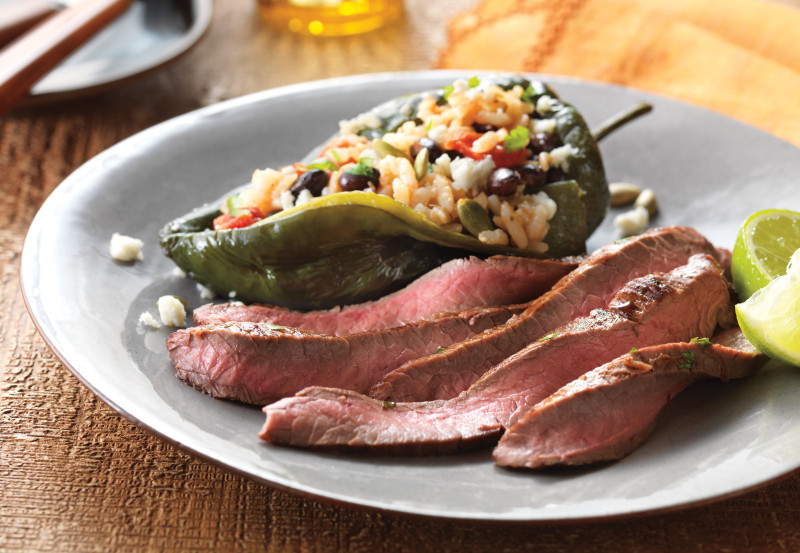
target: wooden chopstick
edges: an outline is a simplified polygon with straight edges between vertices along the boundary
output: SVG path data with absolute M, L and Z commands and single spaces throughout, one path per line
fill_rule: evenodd
M 13 2 L 9 5 L 0 7 L 0 47 L 4 46 L 49 16 L 52 15 L 58 11 L 54 4 L 47 0 L 25 0 Z
M 32 86 L 66 57 L 131 6 L 132 0 L 84 0 L 79 3 L 61 10 L 12 42 L 0 52 L 0 116 L 4 115 L 23 98 L 27 95 Z

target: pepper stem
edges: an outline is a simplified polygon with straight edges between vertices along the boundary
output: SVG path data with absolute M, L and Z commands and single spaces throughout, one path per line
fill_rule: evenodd
M 642 102 L 622 112 L 611 117 L 599 125 L 597 129 L 593 131 L 594 138 L 598 142 L 615 130 L 645 114 L 652 110 L 652 105 L 646 102 Z

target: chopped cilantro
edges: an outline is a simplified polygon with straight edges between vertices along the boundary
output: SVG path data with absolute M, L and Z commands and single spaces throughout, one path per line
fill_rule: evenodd
M 288 329 L 284 326 L 277 325 L 269 323 L 264 323 L 265 326 L 271 330 L 286 330 Z
M 535 92 L 532 85 L 529 84 L 527 88 L 524 91 L 521 97 L 521 100 L 527 103 L 534 104 L 535 102 Z
M 634 354 L 638 352 L 638 348 L 634 347 L 632 347 L 629 351 L 628 353 L 630 354 Z
M 528 144 L 529 138 L 529 132 L 527 128 L 523 126 L 518 126 L 511 130 L 504 140 L 504 147 L 507 152 L 513 152 L 521 150 Z
M 441 346 L 437 348 L 434 353 L 437 354 L 438 354 L 446 350 L 448 348 Z
M 454 86 L 452 85 L 448 85 L 443 87 L 443 97 L 446 102 L 449 98 L 450 94 L 454 91 Z
M 392 408 L 397 404 L 393 401 L 387 400 L 382 401 L 382 405 L 383 409 L 388 409 Z
M 559 332 L 555 331 L 554 331 L 538 339 L 539 342 L 541 342 L 549 340 L 557 336 Z
M 682 363 L 678 365 L 679 368 L 684 369 L 689 369 L 693 367 L 695 359 L 694 356 L 694 352 L 689 351 L 681 354 Z
M 346 172 L 357 175 L 371 177 L 375 174 L 372 165 L 373 159 L 364 157 L 359 159 L 356 165 L 346 170 Z
M 691 343 L 695 343 L 696 344 L 702 348 L 705 349 L 711 346 L 711 342 L 709 338 L 701 338 L 695 337 L 690 340 Z
M 326 158 L 322 158 L 307 165 L 307 169 L 317 169 L 334 171 L 338 169 L 338 166 L 332 161 Z
M 227 198 L 226 203 L 229 215 L 236 217 L 248 213 L 246 209 L 241 209 L 241 198 L 232 196 Z
M 639 337 L 639 332 L 637 327 L 635 326 L 633 326 L 632 329 L 637 338 Z
M 443 92 L 443 99 L 448 102 L 450 94 L 455 90 L 453 85 L 447 85 L 442 88 Z M 474 76 L 469 79 L 467 83 L 469 88 L 476 88 L 480 83 L 480 79 L 476 76 Z

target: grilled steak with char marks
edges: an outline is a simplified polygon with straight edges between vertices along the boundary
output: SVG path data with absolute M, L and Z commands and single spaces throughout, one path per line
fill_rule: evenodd
M 266 421 L 259 436 L 272 443 L 303 447 L 334 448 L 396 454 L 423 454 L 452 452 L 495 441 L 500 433 L 531 407 L 580 375 L 630 350 L 632 346 L 643 347 L 667 342 L 684 341 L 696 336 L 710 336 L 718 325 L 731 325 L 733 320 L 729 286 L 714 258 L 697 254 L 686 264 L 668 273 L 650 275 L 630 281 L 613 299 L 607 309 L 596 309 L 589 316 L 574 320 L 508 358 L 483 376 L 466 391 L 453 399 L 413 403 L 395 403 L 373 399 L 351 391 L 314 387 L 265 407 Z
M 671 343 L 640 349 L 616 359 L 580 377 L 536 405 L 508 429 L 493 452 L 493 458 L 500 466 L 537 468 L 553 465 L 579 465 L 622 458 L 641 444 L 651 433 L 658 415 L 672 397 L 696 381 L 708 378 L 729 379 L 750 376 L 759 370 L 767 360 L 744 337 L 737 327 L 716 336 L 713 344 L 691 343 Z
M 195 327 L 176 331 L 167 339 L 167 348 L 178 377 L 212 396 L 261 405 L 295 393 L 310 385 L 347 387 L 364 393 L 382 376 L 410 359 L 433 353 L 438 348 L 466 338 L 505 321 L 525 308 L 521 306 L 481 308 L 443 315 L 435 319 L 383 330 L 337 337 L 313 333 L 266 323 L 235 322 L 206 327 Z
M 558 282 L 552 290 L 531 303 L 522 315 L 512 318 L 506 323 L 448 348 L 441 353 L 416 359 L 390 373 L 373 387 L 369 395 L 377 399 L 409 402 L 451 398 L 467 388 L 489 369 L 547 333 L 575 318 L 587 315 L 591 310 L 604 307 L 618 290 L 630 280 L 650 273 L 668 271 L 687 262 L 690 256 L 699 253 L 709 254 L 718 259 L 728 259 L 694 229 L 683 227 L 667 227 L 652 230 L 631 239 L 606 246 L 591 255 L 574 270 Z
M 521 304 L 532 300 L 548 290 L 561 278 L 577 266 L 577 262 L 533 259 L 509 256 L 494 256 L 484 260 L 474 257 L 452 260 L 422 276 L 401 290 L 375 301 L 322 311 L 301 312 L 262 304 L 247 305 L 237 304 L 209 304 L 196 309 L 193 314 L 196 325 L 209 325 L 230 322 L 262 322 L 336 336 L 341 336 L 394 327 L 433 317 L 439 313 L 453 312 L 480 307 Z

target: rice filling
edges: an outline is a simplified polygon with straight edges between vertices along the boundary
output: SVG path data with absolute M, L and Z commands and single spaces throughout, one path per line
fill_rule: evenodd
M 419 101 L 416 117 L 377 139 L 369 140 L 357 133 L 381 127 L 380 118 L 372 111 L 340 124 L 340 133 L 322 148 L 319 159 L 310 164 L 296 164 L 279 169 L 259 169 L 254 172 L 251 185 L 221 209 L 229 222 L 233 215 L 231 205 L 237 209 L 245 207 L 264 216 L 305 203 L 318 196 L 356 190 L 386 195 L 409 207 L 443 228 L 456 232 L 467 232 L 459 219 L 458 202 L 463 199 L 473 200 L 486 209 L 494 228 L 476 233 L 479 240 L 487 244 L 507 245 L 537 253 L 545 253 L 549 246 L 544 242 L 557 208 L 556 204 L 541 188 L 546 183 L 564 179 L 570 160 L 578 152 L 573 146 L 562 144 L 556 135 L 550 96 L 541 96 L 535 105 L 525 99 L 525 90 L 519 84 L 507 90 L 495 84 L 482 85 L 474 78 L 454 82 L 442 99 L 432 95 Z M 326 185 L 313 189 L 308 185 L 310 171 L 325 171 Z M 520 177 L 523 170 L 543 176 L 535 187 Z M 508 178 L 520 178 L 519 183 L 508 182 Z

